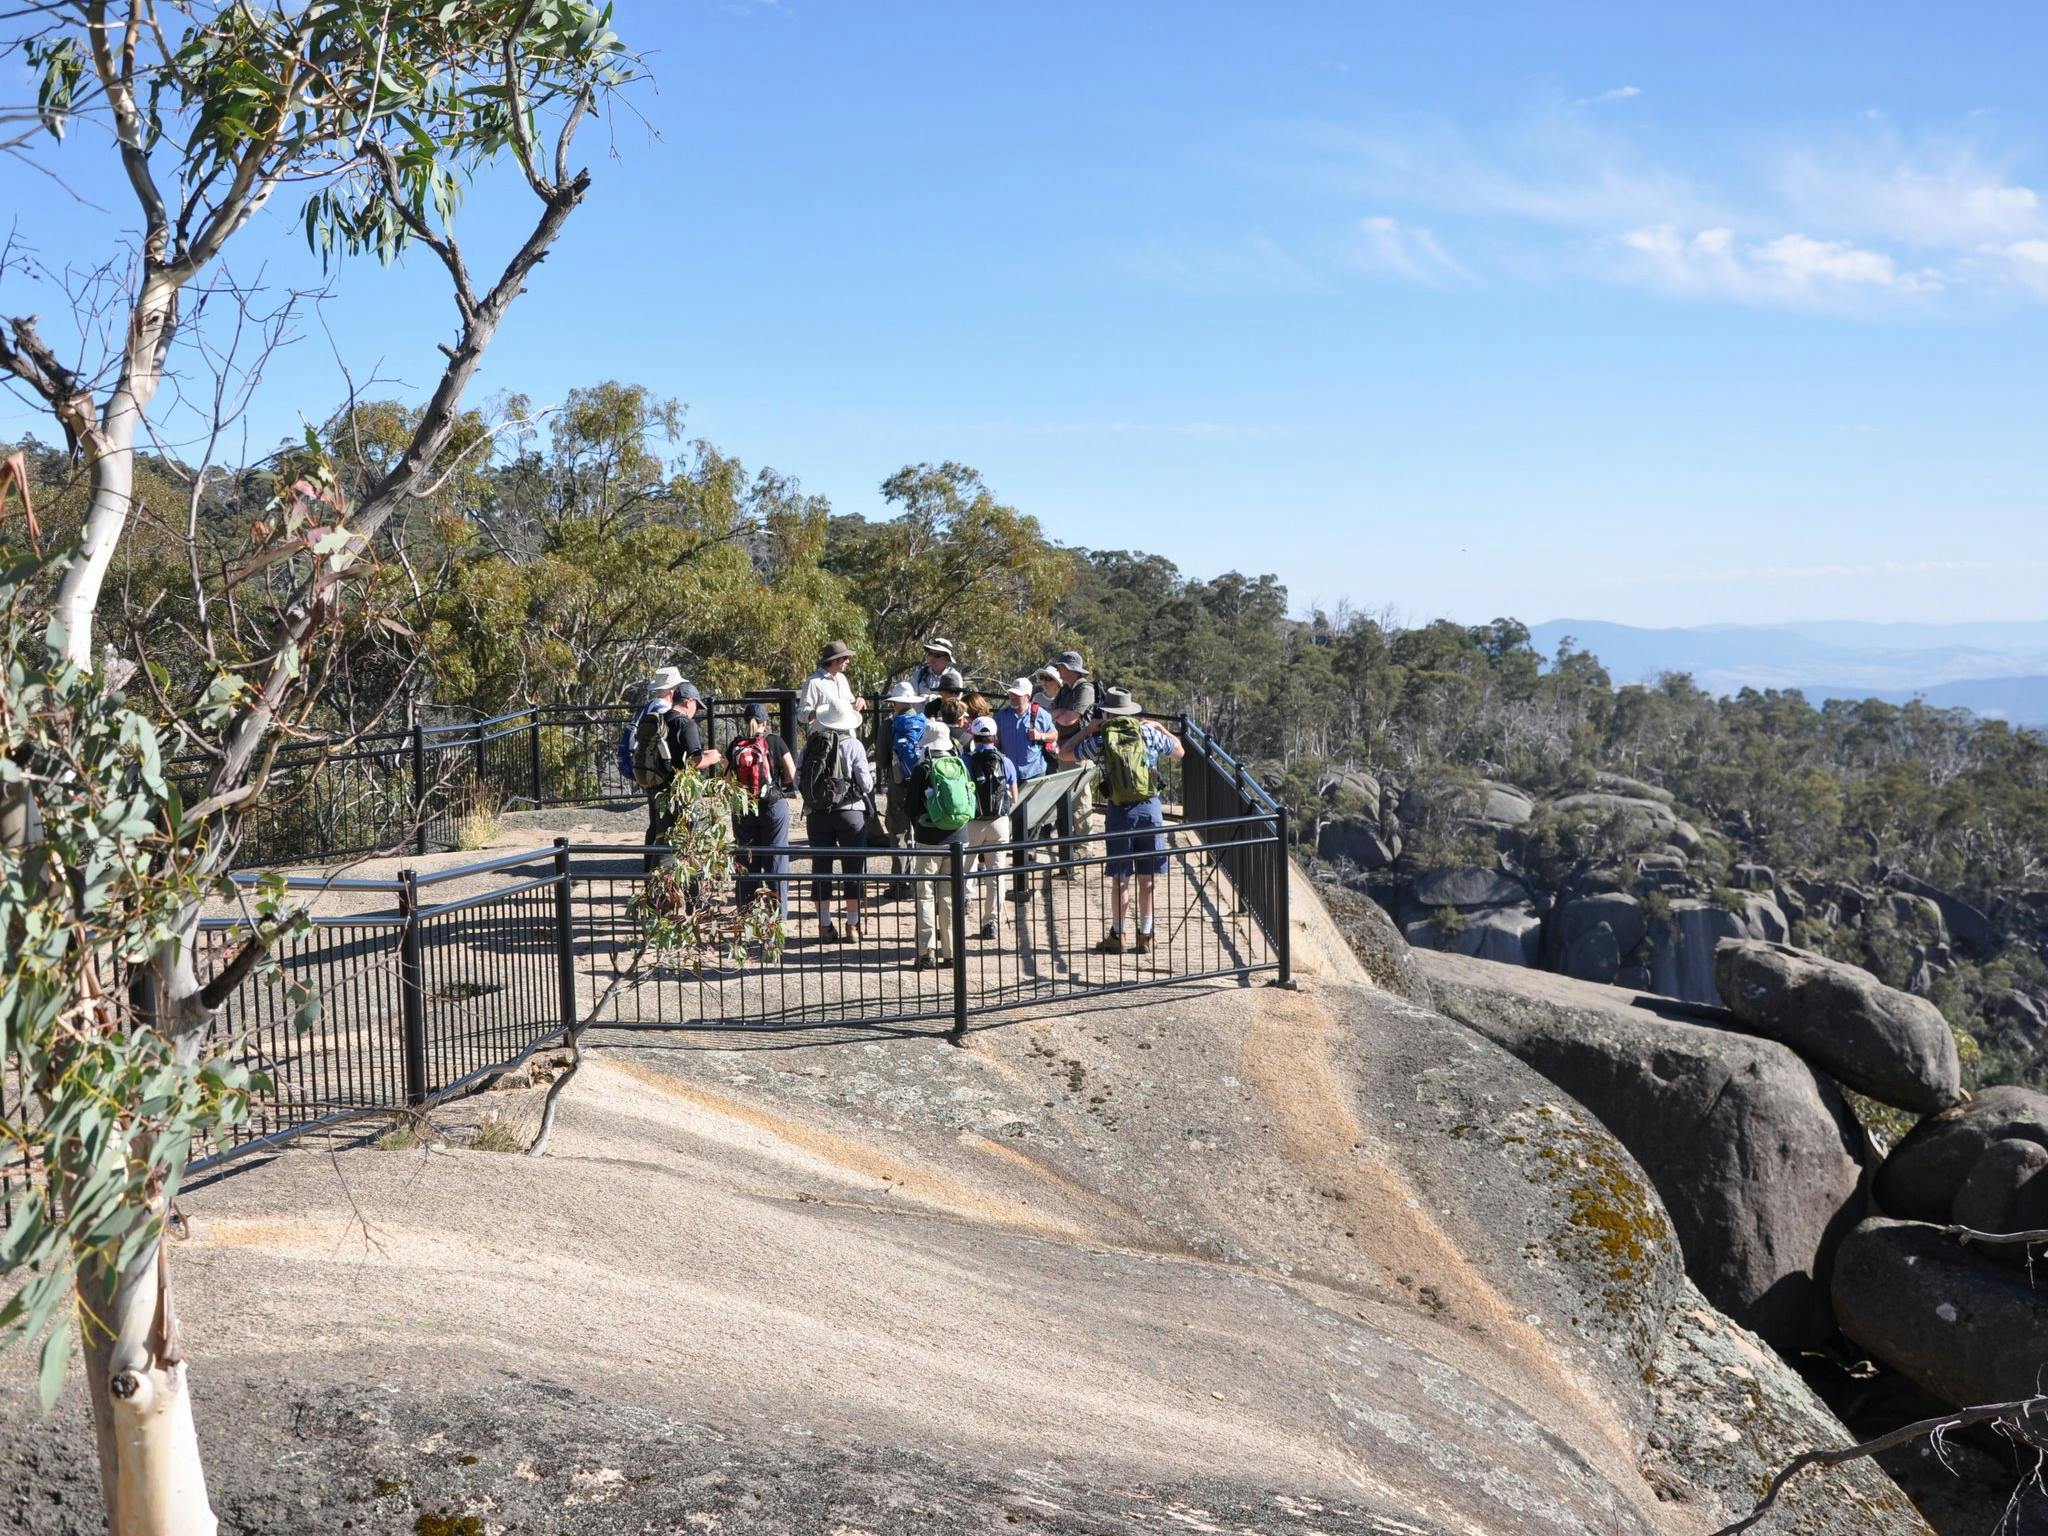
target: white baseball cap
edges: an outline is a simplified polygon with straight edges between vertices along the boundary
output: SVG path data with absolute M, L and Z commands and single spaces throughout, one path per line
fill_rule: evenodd
M 997 734 L 997 723 L 993 717 L 988 715 L 980 715 L 973 719 L 969 727 L 970 735 L 977 738 L 994 738 Z
M 1008 687 L 1008 695 L 1028 697 L 1034 693 L 1035 689 L 1031 678 L 1019 677 Z

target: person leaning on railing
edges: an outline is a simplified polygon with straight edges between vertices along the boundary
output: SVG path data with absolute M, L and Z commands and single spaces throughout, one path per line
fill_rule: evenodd
M 1124 953 L 1124 917 L 1130 885 L 1134 877 L 1137 885 L 1137 934 L 1133 948 L 1138 955 L 1150 952 L 1153 942 L 1155 878 L 1167 869 L 1167 839 L 1157 766 L 1161 758 L 1180 759 L 1185 749 L 1177 737 L 1152 721 L 1136 719 L 1143 711 L 1127 690 L 1113 687 L 1103 689 L 1097 717 L 1060 747 L 1060 756 L 1070 762 L 1099 762 L 1104 780 L 1107 869 L 1111 884 L 1111 913 L 1108 933 L 1094 948 L 1100 954 Z

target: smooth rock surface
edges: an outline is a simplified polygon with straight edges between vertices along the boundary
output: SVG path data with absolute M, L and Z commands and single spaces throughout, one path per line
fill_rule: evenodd
M 1426 911 L 1446 907 L 1458 909 L 1477 909 L 1512 906 L 1526 901 L 1530 893 L 1521 882 L 1499 870 L 1473 866 L 1453 866 L 1426 870 L 1416 877 L 1410 889 L 1414 902 Z
M 1684 1246 L 1688 1272 L 1715 1305 L 1780 1348 L 1802 1348 L 1823 1341 L 1833 1330 L 1827 1288 L 1835 1246 L 1862 1214 L 1862 1134 L 1838 1091 L 1785 1046 L 1656 1013 L 1660 1001 L 1541 973 L 1529 973 L 1447 956 L 1419 955 L 1440 1009 L 1509 1049 L 1595 1114 L 1635 1156 L 1653 1180 Z
M 1399 855 L 1400 839 L 1385 834 L 1376 820 L 1362 815 L 1345 815 L 1323 822 L 1317 841 L 1317 853 L 1326 860 L 1347 862 L 1369 871 L 1387 868 Z
M 2007 1085 L 1981 1089 L 1970 1101 L 1922 1120 L 1892 1151 L 1877 1173 L 1872 1192 L 1884 1215 L 1940 1224 L 1955 1221 L 1954 1204 L 1982 1157 L 1996 1144 L 2008 1140 L 2030 1141 L 2048 1147 L 2048 1096 L 2027 1088 Z
M 1757 940 L 1723 944 L 1713 957 L 1722 1000 L 1746 1030 L 1793 1047 L 1846 1085 L 1881 1101 L 1925 1114 L 1954 1105 L 1961 1093 L 1959 1061 L 1953 1033 L 1939 1010 L 1925 1000 L 1886 986 L 1865 970 L 1785 945 Z
M 2048 1148 L 2029 1140 L 2010 1138 L 1992 1143 L 1977 1160 L 1952 1203 L 1954 1222 L 1980 1232 L 1999 1233 L 2048 1230 Z
M 1615 982 L 1625 958 L 1632 956 L 1646 935 L 1645 921 L 1640 902 L 1626 893 L 1612 892 L 1580 897 L 1560 905 L 1549 920 L 1545 939 L 1552 949 L 1552 967 L 1570 977 L 1606 984 Z
M 1744 937 L 1747 931 L 1742 920 L 1712 903 L 1695 900 L 1673 900 L 1669 920 L 1650 926 L 1651 948 L 1650 989 L 1663 996 L 1687 1002 L 1715 1006 L 1723 1002 L 1717 984 L 1714 960 L 1715 947 L 1724 939 Z
M 2038 1393 L 2048 1374 L 2048 1310 L 2035 1283 L 2023 1271 L 1989 1261 L 1929 1225 L 1872 1218 L 1858 1226 L 1841 1246 L 1833 1279 L 1835 1307 L 1844 1332 L 1878 1359 L 1944 1402 L 1956 1406 L 2018 1399 Z

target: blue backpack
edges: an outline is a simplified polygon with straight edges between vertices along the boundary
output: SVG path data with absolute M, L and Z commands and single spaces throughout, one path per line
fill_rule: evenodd
M 928 725 L 928 717 L 921 712 L 913 711 L 892 716 L 890 720 L 890 742 L 899 772 L 899 778 L 906 783 L 914 774 L 923 757 L 922 748 Z
M 623 726 L 616 748 L 616 764 L 621 781 L 630 786 L 635 785 L 634 758 L 635 735 L 639 720 L 646 712 L 645 706 Z

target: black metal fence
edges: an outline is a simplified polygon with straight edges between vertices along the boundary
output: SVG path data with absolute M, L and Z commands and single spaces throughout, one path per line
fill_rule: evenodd
M 643 793 L 618 769 L 618 742 L 638 711 L 623 705 L 533 705 L 489 719 L 290 742 L 276 752 L 259 806 L 243 819 L 239 863 L 256 867 L 322 861 L 408 847 L 418 854 L 460 847 L 467 818 L 548 806 L 622 804 L 639 801 Z M 768 707 L 787 741 L 793 739 L 795 693 L 773 690 L 708 701 L 703 717 L 708 745 L 722 746 L 738 734 L 746 707 L 758 701 Z M 208 763 L 188 755 L 169 762 L 167 778 L 188 797 L 204 783 Z
M 281 950 L 279 975 L 240 987 L 221 1008 L 220 1029 L 272 1084 L 233 1143 L 195 1162 L 195 1168 L 362 1114 L 430 1104 L 481 1085 L 578 1028 L 764 1030 L 828 1027 L 925 1028 L 961 1039 L 975 1018 L 1021 1007 L 1202 981 L 1288 978 L 1286 852 L 1275 818 L 1260 814 L 1170 825 L 1155 890 L 1151 946 L 1140 954 L 1133 923 L 1121 951 L 1103 953 L 1105 878 L 1118 855 L 1102 837 L 1077 836 L 909 851 L 871 850 L 857 886 L 868 896 L 857 935 L 828 943 L 806 919 L 816 851 L 804 846 L 755 851 L 784 862 L 762 882 L 787 893 L 791 941 L 779 955 L 749 954 L 741 964 L 684 961 L 650 949 L 640 907 L 647 886 L 641 846 L 567 843 L 424 875 L 406 871 L 393 880 L 295 881 L 352 904 L 389 901 L 388 910 L 315 916 L 310 933 Z M 239 920 L 207 921 L 204 945 L 217 964 L 243 937 Z M 287 987 L 295 982 L 320 997 L 320 1020 L 309 1029 L 294 1028 Z M 944 956 L 929 969 L 916 965 L 921 948 Z M 892 884 L 910 891 L 893 902 L 879 899 Z

